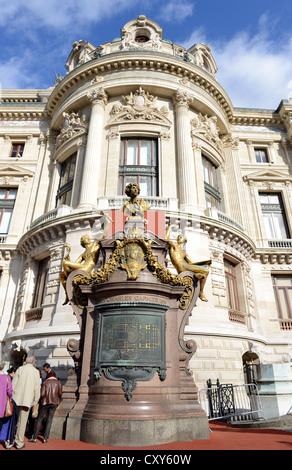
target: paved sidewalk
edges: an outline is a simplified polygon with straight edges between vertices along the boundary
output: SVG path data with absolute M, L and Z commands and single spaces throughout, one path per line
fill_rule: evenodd
M 274 429 L 253 429 L 235 428 L 228 424 L 217 422 L 210 422 L 210 438 L 207 440 L 197 440 L 189 442 L 178 442 L 146 447 L 111 447 L 94 444 L 89 444 L 78 441 L 70 441 L 51 439 L 44 445 L 41 438 L 37 439 L 37 443 L 30 443 L 25 437 L 25 448 L 17 452 L 19 453 L 25 450 L 62 450 L 77 451 L 88 450 L 106 451 L 112 455 L 117 455 L 117 451 L 124 450 L 123 454 L 127 451 L 141 451 L 150 450 L 154 452 L 167 451 L 171 452 L 176 451 L 217 450 L 292 450 L 292 432 L 282 431 Z M 0 442 L 0 450 L 7 452 L 15 450 L 15 447 L 7 451 Z

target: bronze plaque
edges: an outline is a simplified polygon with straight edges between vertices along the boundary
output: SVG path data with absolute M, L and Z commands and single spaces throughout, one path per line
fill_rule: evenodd
M 168 307 L 164 305 L 156 304 L 127 304 L 122 302 L 117 304 L 99 306 L 99 328 L 96 361 L 96 366 L 102 367 L 110 365 L 115 366 L 142 365 L 149 366 L 164 367 L 165 361 L 165 311 Z

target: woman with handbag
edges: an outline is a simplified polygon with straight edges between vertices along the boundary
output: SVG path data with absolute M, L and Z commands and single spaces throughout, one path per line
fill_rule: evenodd
M 6 423 L 7 419 L 13 415 L 13 404 L 11 400 L 13 392 L 12 385 L 10 377 L 3 372 L 5 365 L 5 361 L 0 364 L 0 438 L 1 436 L 1 431 L 4 423 Z M 10 411 L 9 409 L 10 406 Z

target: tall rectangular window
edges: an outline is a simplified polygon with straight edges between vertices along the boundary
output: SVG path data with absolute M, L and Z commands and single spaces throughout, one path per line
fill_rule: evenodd
M 126 185 L 130 183 L 138 183 L 140 187 L 140 196 L 158 196 L 158 175 L 157 152 L 157 139 L 152 139 L 128 138 L 121 141 L 121 155 L 119 171 L 119 194 L 123 195 Z
M 239 311 L 240 309 L 238 293 L 237 286 L 236 274 L 235 265 L 228 260 L 224 259 L 224 267 L 226 283 L 228 300 L 228 306 L 230 310 L 234 310 Z
M 207 208 L 214 207 L 220 210 L 221 206 L 221 200 L 219 187 L 218 180 L 217 167 L 206 157 L 202 156 L 202 160 L 204 180 L 205 195 L 206 205 Z
M 48 274 L 50 262 L 50 257 L 47 257 L 39 262 L 38 275 L 37 273 L 34 295 L 32 304 L 32 308 L 36 308 L 41 306 L 43 304 L 45 296 L 47 283 Z
M 283 275 L 273 275 L 272 279 L 274 291 L 278 314 L 279 319 L 292 319 L 292 277 Z
M 290 238 L 284 209 L 282 199 L 280 193 L 261 193 L 259 194 L 262 211 L 266 232 L 267 238 L 272 239 L 283 239 Z
M 70 206 L 72 198 L 72 191 L 74 179 L 76 165 L 77 153 L 75 153 L 65 160 L 61 165 L 61 171 L 59 184 L 59 188 L 57 194 L 57 206 L 64 204 Z
M 17 188 L 0 188 L 0 234 L 6 234 L 8 233 L 14 207 L 17 192 Z
M 13 143 L 12 146 L 10 154 L 10 157 L 13 158 L 18 157 L 22 157 L 24 149 L 24 143 Z

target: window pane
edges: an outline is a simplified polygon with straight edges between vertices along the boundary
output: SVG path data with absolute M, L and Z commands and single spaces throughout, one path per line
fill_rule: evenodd
M 287 238 L 287 236 L 284 222 L 282 214 L 276 214 L 278 213 L 274 214 L 273 215 L 273 219 L 275 230 L 275 238 L 283 239 Z
M 260 193 L 259 196 L 261 204 L 265 204 L 269 203 L 269 196 L 268 194 Z
M 131 175 L 127 175 L 125 178 L 125 186 L 126 186 L 130 183 L 138 183 L 138 177 L 136 176 Z
M 231 309 L 236 310 L 240 310 L 238 298 L 237 283 L 235 272 L 235 266 L 230 261 L 226 260 L 224 260 L 224 266 L 226 283 L 227 291 L 228 307 Z
M 288 287 L 292 286 L 292 278 L 283 276 L 276 277 L 274 276 L 273 278 L 274 284 L 280 286 L 284 286 Z
M 16 199 L 17 189 L 18 188 L 0 188 L 0 200 L 8 200 L 8 199 L 12 200 Z
M 61 165 L 61 173 L 58 192 L 57 195 L 57 204 L 60 205 L 64 204 L 70 206 L 71 202 L 72 195 L 72 191 L 74 179 L 76 166 L 77 153 L 74 153 L 65 161 Z
M 0 188 L 0 199 L 6 199 L 7 195 L 7 189 L 5 188 Z
M 24 148 L 24 144 L 13 144 L 12 147 L 10 157 L 12 157 L 14 158 L 18 156 L 22 156 Z
M 50 258 L 48 257 L 41 261 L 40 260 L 38 272 L 36 279 L 36 282 L 33 302 L 32 307 L 33 308 L 39 307 L 43 304 L 46 290 L 48 273 L 49 268 Z
M 266 163 L 268 162 L 267 153 L 266 149 L 257 149 L 256 151 L 255 149 L 256 161 L 262 163 Z
M 151 196 L 151 178 L 149 177 L 140 177 L 140 195 L 143 196 Z
M 13 211 L 13 209 L 3 209 L 1 210 L 0 211 L 0 233 L 5 234 L 9 233 L 8 232 L 11 219 Z
M 290 314 L 289 313 L 289 309 L 288 298 L 287 293 L 285 289 L 279 288 L 278 291 L 278 297 L 281 309 L 282 317 L 283 318 L 289 318 Z
M 279 318 L 287 319 L 288 318 L 292 318 L 292 277 L 288 276 L 273 276 L 274 291 L 277 309 Z
M 270 202 L 272 204 L 280 204 L 280 199 L 278 194 L 274 193 L 275 194 L 271 193 L 269 196 Z
M 143 140 L 145 141 L 141 141 L 140 154 L 140 165 L 151 165 L 151 149 L 152 141 L 147 141 Z
M 137 165 L 138 163 L 138 142 L 135 140 L 129 140 L 128 143 L 127 148 L 126 163 L 124 164 L 129 165 Z
M 69 180 L 74 178 L 76 163 L 76 155 L 75 157 L 71 159 L 70 164 L 69 172 L 68 174 L 68 178 Z
M 9 191 L 7 195 L 7 199 L 16 199 L 17 189 L 9 189 Z
M 202 160 L 203 166 L 204 181 L 209 182 L 208 167 L 208 165 L 206 159 L 203 158 Z
M 272 218 L 271 214 L 263 214 L 264 221 L 267 238 L 277 238 L 274 231 Z

